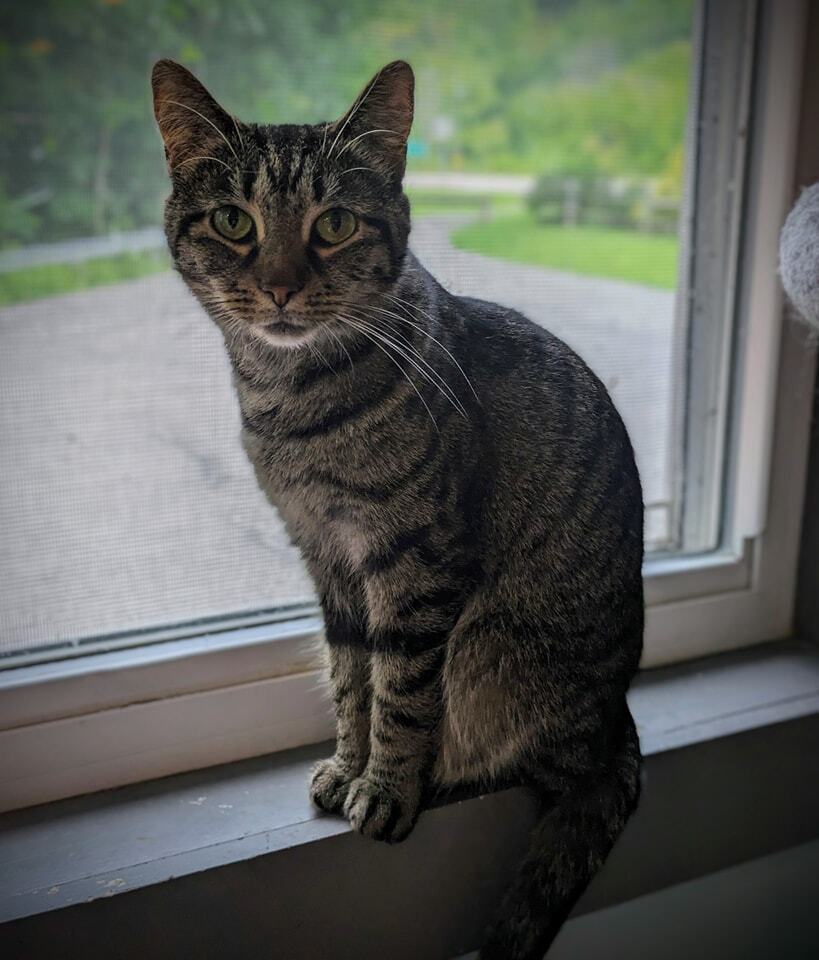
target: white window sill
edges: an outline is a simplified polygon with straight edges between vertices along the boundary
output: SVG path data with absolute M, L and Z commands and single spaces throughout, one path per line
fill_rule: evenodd
M 315 813 L 307 801 L 306 782 L 311 763 L 330 749 L 326 743 L 0 816 L 0 943 L 29 929 L 22 918 L 37 917 L 36 928 L 58 908 L 105 903 L 136 891 L 148 896 L 155 884 L 199 882 L 222 867 L 272 863 L 278 855 L 310 857 L 314 867 L 327 856 L 335 869 L 353 859 L 360 876 L 373 871 L 414 871 L 444 849 L 449 866 L 490 847 L 490 862 L 460 881 L 475 883 L 476 876 L 502 874 L 520 848 L 533 812 L 525 791 L 514 789 L 432 810 L 422 817 L 413 839 L 396 849 L 372 844 L 351 834 L 344 820 Z M 793 645 L 752 650 L 642 674 L 630 695 L 647 759 L 647 784 L 642 808 L 611 861 L 580 904 L 583 912 L 692 878 L 697 869 L 712 871 L 819 835 L 819 785 L 805 754 L 819 735 L 819 652 Z M 735 786 L 754 810 L 768 810 L 760 825 L 752 826 L 755 813 L 726 828 L 719 818 L 736 814 L 727 793 Z M 692 854 L 689 831 L 706 829 Z M 163 902 L 172 904 L 175 886 L 163 886 Z M 458 941 L 451 955 L 474 948 L 474 943 Z M 771 810 L 786 800 L 790 807 L 771 817 Z M 73 916 L 70 911 L 49 917 L 49 923 Z

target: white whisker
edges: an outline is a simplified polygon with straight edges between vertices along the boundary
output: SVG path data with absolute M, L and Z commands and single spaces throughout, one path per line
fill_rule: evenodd
M 433 387 L 452 405 L 454 409 L 466 419 L 469 419 L 462 405 L 447 383 L 435 369 L 409 344 L 405 347 L 400 344 L 396 338 L 385 333 L 374 325 L 372 320 L 353 314 L 353 318 L 363 324 L 372 332 L 376 333 L 390 343 L 396 351 L 400 353 L 419 373 Z M 416 360 L 428 368 L 429 372 L 421 367 Z M 436 381 L 431 374 L 437 377 Z
M 237 162 L 241 162 L 233 146 L 223 132 L 207 117 L 192 107 L 183 103 L 169 99 L 164 99 L 158 102 L 165 103 L 170 103 L 188 110 L 197 115 L 210 125 L 219 135 L 225 142 L 233 154 Z
M 353 320 L 352 318 L 336 314 L 336 319 L 343 323 L 345 323 L 361 333 L 373 342 L 378 349 L 396 366 L 417 395 L 427 412 L 436 430 L 440 431 L 437 422 L 428 405 L 418 389 L 402 366 L 386 349 L 386 344 L 382 345 L 377 338 Z
M 332 155 L 333 151 L 338 141 L 344 130 L 366 100 L 372 90 L 376 85 L 381 75 L 382 70 L 379 70 L 369 87 L 354 105 L 337 134 L 330 148 L 328 155 L 328 160 Z
M 346 355 L 350 364 L 351 372 L 354 372 L 354 366 L 352 358 L 344 344 L 338 336 L 326 322 L 323 326 L 325 330 L 335 341 Z
M 232 115 L 230 115 L 233 123 L 237 138 L 242 149 L 244 152 L 245 148 L 243 139 L 240 131 L 238 122 L 236 118 Z
M 390 133 L 398 137 L 402 136 L 397 132 L 393 130 L 384 128 L 375 128 L 360 134 L 349 141 L 339 150 L 336 156 L 337 161 L 343 154 L 348 149 L 361 139 L 366 136 L 379 133 Z
M 407 338 L 399 333 L 394 334 L 406 344 L 408 350 L 436 377 L 439 382 L 434 384 L 438 389 L 465 419 L 469 419 L 465 408 L 446 379 L 418 352 Z M 358 309 L 365 309 L 393 316 L 400 320 L 404 319 L 395 314 L 378 307 L 357 306 Z M 347 306 L 352 305 L 348 302 L 344 301 Z M 382 318 L 381 323 L 387 323 Z
M 220 164 L 230 171 L 233 169 L 230 165 L 215 157 L 204 155 L 191 157 L 179 162 L 178 167 L 192 162 L 203 160 L 207 160 L 216 162 Z
M 312 344 L 311 351 L 312 353 L 313 349 L 328 370 L 330 370 L 333 374 L 337 374 L 337 370 L 329 364 L 327 360 L 321 352 L 316 344 Z M 309 347 L 310 342 L 305 340 Z
M 457 367 L 478 402 L 481 402 L 471 382 L 455 356 L 448 350 L 446 346 L 421 326 L 406 318 L 400 318 L 405 322 L 415 327 L 436 343 L 441 349 L 445 351 L 450 358 Z M 395 302 L 398 305 L 405 304 L 424 316 L 431 322 L 434 323 L 434 319 L 430 314 L 408 301 L 394 295 L 386 293 L 382 295 Z
M 376 172 L 372 168 L 361 166 L 357 167 L 349 168 L 339 172 L 339 176 L 352 172 L 359 171 Z

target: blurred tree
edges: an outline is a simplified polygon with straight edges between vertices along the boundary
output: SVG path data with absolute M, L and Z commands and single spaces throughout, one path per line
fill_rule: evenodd
M 4 3 L 0 12 L 0 207 L 3 245 L 105 232 L 158 222 L 166 183 L 161 146 L 152 119 L 148 81 L 151 63 L 165 55 L 192 67 L 226 107 L 242 117 L 267 122 L 319 121 L 340 115 L 372 72 L 389 59 L 408 58 L 418 73 L 415 168 L 507 171 L 663 175 L 673 193 L 678 174 L 687 97 L 692 0 L 347 0 L 95 0 L 41 0 L 37 4 Z

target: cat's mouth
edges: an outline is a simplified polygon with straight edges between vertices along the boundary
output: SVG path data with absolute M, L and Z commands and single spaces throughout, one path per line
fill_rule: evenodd
M 272 321 L 262 325 L 261 329 L 268 332 L 290 334 L 303 334 L 307 329 L 305 326 L 280 319 Z
M 266 341 L 273 344 L 294 346 L 306 339 L 315 332 L 314 328 L 279 317 L 262 324 L 257 324 L 255 328 L 258 334 Z

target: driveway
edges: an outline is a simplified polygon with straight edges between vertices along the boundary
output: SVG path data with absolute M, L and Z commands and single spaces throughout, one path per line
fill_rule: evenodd
M 221 338 L 173 273 L 5 308 L 0 313 L 1 438 L 4 454 L 0 500 L 0 653 L 223 614 L 272 608 L 311 599 L 311 588 L 296 551 L 287 542 L 275 512 L 264 502 L 238 444 L 239 418 Z M 451 289 L 513 305 L 565 339 L 585 357 L 610 388 L 633 436 L 650 505 L 649 540 L 660 541 L 666 536 L 671 488 L 668 455 L 671 432 L 672 294 L 620 282 L 583 278 L 550 270 L 501 262 L 452 249 L 447 237 L 457 217 L 422 219 L 414 230 L 412 243 L 421 260 Z

